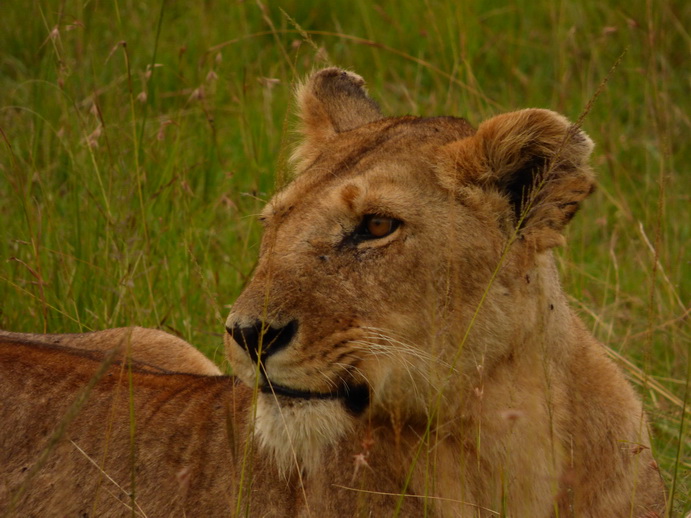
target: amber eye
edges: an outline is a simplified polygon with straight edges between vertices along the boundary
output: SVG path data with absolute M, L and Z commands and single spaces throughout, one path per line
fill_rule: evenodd
M 390 217 L 378 215 L 366 215 L 356 231 L 356 235 L 361 239 L 377 239 L 385 237 L 391 234 L 399 227 L 401 222 L 398 220 Z
M 374 237 L 380 238 L 385 236 L 392 232 L 394 228 L 394 220 L 390 218 L 378 216 L 371 216 L 366 222 L 366 226 L 368 233 Z

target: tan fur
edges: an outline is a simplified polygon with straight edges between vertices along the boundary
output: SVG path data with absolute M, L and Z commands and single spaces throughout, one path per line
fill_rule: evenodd
M 113 359 L 122 359 L 123 355 L 127 355 L 142 366 L 147 365 L 151 367 L 170 371 L 213 376 L 223 374 L 216 365 L 190 344 L 175 336 L 159 330 L 137 327 L 125 327 L 86 333 L 68 334 L 49 334 L 15 333 L 0 330 L 0 338 L 22 341 L 37 341 L 60 346 L 101 352 L 115 351 L 118 355 Z
M 228 317 L 227 353 L 241 384 L 234 387 L 228 378 L 157 374 L 110 365 L 41 468 L 32 469 L 55 425 L 100 366 L 87 353 L 28 343 L 0 343 L 0 391 L 3 428 L 0 437 L 0 502 L 12 501 L 23 514 L 73 515 L 82 509 L 124 516 L 133 479 L 136 501 L 146 515 L 263 516 L 397 516 L 636 517 L 664 515 L 664 491 L 650 449 L 646 419 L 634 391 L 570 308 L 559 284 L 551 248 L 563 242 L 562 231 L 594 184 L 587 162 L 593 143 L 558 114 L 543 110 L 527 110 L 497 116 L 474 128 L 457 118 L 383 117 L 364 91 L 361 77 L 334 68 L 319 71 L 297 90 L 304 138 L 295 152 L 296 179 L 269 203 L 261 216 L 266 227 L 256 271 Z M 362 238 L 368 214 L 401 221 L 391 234 L 375 239 Z M 132 386 L 136 448 L 130 445 L 128 405 L 112 403 Z M 73 444 L 79 444 L 122 489 L 100 476 Z

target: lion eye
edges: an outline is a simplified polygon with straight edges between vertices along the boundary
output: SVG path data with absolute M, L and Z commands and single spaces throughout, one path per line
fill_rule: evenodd
M 391 218 L 387 218 L 376 216 L 370 218 L 367 222 L 367 230 L 369 234 L 375 237 L 379 238 L 383 237 L 387 235 L 393 230 L 394 226 L 394 222 Z
M 399 227 L 401 222 L 399 220 L 389 217 L 377 215 L 366 215 L 356 232 L 361 239 L 377 239 L 385 237 L 391 234 Z

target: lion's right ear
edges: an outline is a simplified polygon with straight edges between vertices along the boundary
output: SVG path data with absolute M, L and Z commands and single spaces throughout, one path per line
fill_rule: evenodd
M 301 122 L 299 129 L 303 139 L 293 153 L 292 160 L 297 163 L 298 171 L 302 169 L 320 153 L 328 142 L 340 133 L 351 130 L 368 123 L 378 120 L 383 117 L 377 105 L 367 94 L 364 81 L 359 75 L 333 67 L 320 70 L 314 73 L 302 84 L 298 86 L 296 94 L 299 115 Z

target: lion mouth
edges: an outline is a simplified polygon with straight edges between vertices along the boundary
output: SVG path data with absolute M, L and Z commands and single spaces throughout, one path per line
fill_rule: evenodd
M 267 384 L 263 385 L 260 389 L 263 393 L 276 396 L 281 396 L 289 398 L 309 401 L 310 400 L 341 400 L 348 411 L 356 415 L 360 414 L 369 406 L 370 398 L 369 388 L 365 385 L 353 385 L 355 386 L 344 385 L 338 390 L 330 392 L 319 392 L 296 389 L 277 384 L 269 381 Z

